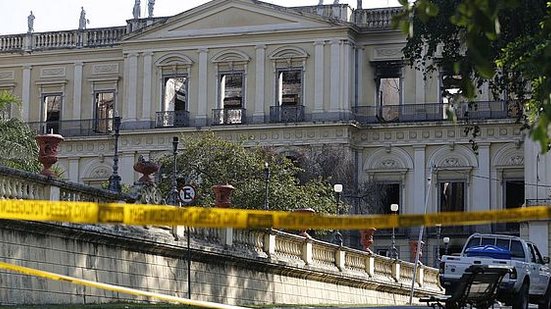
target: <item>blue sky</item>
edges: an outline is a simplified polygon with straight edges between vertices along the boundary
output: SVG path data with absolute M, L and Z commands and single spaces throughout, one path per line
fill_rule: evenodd
M 80 14 L 80 8 L 84 7 L 89 24 L 88 28 L 125 25 L 125 20 L 132 18 L 132 10 L 135 0 L 0 0 L 0 34 L 6 34 L 23 33 L 27 31 L 27 17 L 32 9 L 35 16 L 34 25 L 35 32 L 40 32 L 56 30 L 66 30 L 78 28 L 78 22 Z M 154 16 L 167 16 L 174 15 L 207 2 L 209 0 L 156 0 Z M 319 0 L 263 0 L 266 2 L 284 6 L 316 5 Z M 398 6 L 398 0 L 363 0 L 363 8 L 393 6 Z M 147 0 L 141 0 L 142 17 L 147 15 Z M 357 0 L 341 0 L 340 3 L 347 3 L 354 8 Z M 324 0 L 326 4 L 333 3 L 333 0 Z

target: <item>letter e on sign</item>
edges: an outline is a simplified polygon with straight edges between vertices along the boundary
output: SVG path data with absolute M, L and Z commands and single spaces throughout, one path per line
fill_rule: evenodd
M 196 191 L 194 187 L 190 185 L 186 185 L 184 186 L 183 186 L 179 193 L 181 201 L 185 203 L 189 203 L 196 199 Z

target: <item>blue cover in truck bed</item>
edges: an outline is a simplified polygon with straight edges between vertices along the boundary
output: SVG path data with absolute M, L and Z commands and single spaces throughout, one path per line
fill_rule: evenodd
M 492 245 L 484 245 L 478 246 L 471 247 L 465 250 L 465 254 L 469 257 L 486 257 L 500 259 L 511 259 L 511 251 L 503 248 Z

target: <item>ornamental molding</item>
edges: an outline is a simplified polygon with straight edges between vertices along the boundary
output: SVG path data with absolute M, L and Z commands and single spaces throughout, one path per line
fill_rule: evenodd
M 373 60 L 397 60 L 402 58 L 402 52 L 401 47 L 391 47 L 393 48 L 385 47 L 381 47 L 379 48 L 375 48 L 373 51 Z
M 0 80 L 14 80 L 15 78 L 15 72 L 13 71 L 0 71 Z
M 40 71 L 40 76 L 41 78 L 58 77 L 63 77 L 67 74 L 66 73 L 65 67 L 53 67 L 49 68 L 42 68 Z
M 117 64 L 96 64 L 98 65 L 93 65 L 92 70 L 92 74 L 94 75 L 107 74 L 118 74 L 119 72 L 119 65 Z

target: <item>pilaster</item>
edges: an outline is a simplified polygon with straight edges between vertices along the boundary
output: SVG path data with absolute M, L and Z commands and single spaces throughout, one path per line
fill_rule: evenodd
M 429 193 L 426 192 L 426 188 L 427 178 L 425 165 L 426 165 L 426 145 L 413 145 L 414 154 L 413 183 L 413 187 L 411 191 L 411 200 L 413 201 L 408 209 L 403 209 L 405 213 L 414 213 L 419 214 L 424 213 L 425 195 Z M 428 175 L 429 177 L 432 175 Z
M 31 89 L 31 74 L 32 66 L 28 65 L 23 65 L 22 88 L 22 93 L 21 97 L 22 101 L 22 121 L 26 122 L 30 121 L 29 115 L 30 111 L 30 103 L 31 97 L 30 99 Z M 34 108 L 41 108 L 40 106 Z
M 122 115 L 124 120 L 126 117 L 126 121 L 137 121 L 137 98 L 138 66 L 138 53 L 130 53 L 127 55 L 125 67 L 126 66 L 128 67 L 127 84 L 127 90 L 125 95 L 127 104 L 126 105 L 126 115 Z
M 76 120 L 81 119 L 82 93 L 82 89 L 83 65 L 85 65 L 81 62 L 75 62 L 74 66 L 73 91 L 73 101 L 72 119 Z
M 80 157 L 71 157 L 69 158 L 68 159 L 68 175 L 69 181 L 71 181 L 77 183 L 79 182 L 80 173 L 79 170 L 79 163 Z
M 158 102 L 152 102 L 152 85 L 151 83 L 153 79 L 152 74 L 152 62 L 153 52 L 147 52 L 143 54 L 144 59 L 143 62 L 143 68 L 144 76 L 143 80 L 142 99 L 142 113 L 141 117 L 140 117 L 142 121 L 150 121 L 151 117 L 151 111 L 154 105 L 156 107 Z
M 208 87 L 207 89 L 208 83 L 208 48 L 202 48 L 198 50 L 199 56 L 199 69 L 198 80 L 200 81 L 198 85 L 198 109 L 196 124 L 200 126 L 207 124 L 207 118 Z
M 265 59 L 266 45 L 261 44 L 255 46 L 256 51 L 255 82 L 255 106 L 253 115 L 253 119 L 263 122 L 266 111 L 265 104 Z M 269 114 L 269 108 L 268 111 L 268 116 Z
M 324 51 L 325 41 L 316 41 L 314 44 L 315 48 L 315 52 L 314 57 L 315 61 L 314 74 L 314 108 L 313 113 L 323 113 L 324 109 L 324 93 L 325 89 L 324 84 Z
M 341 79 L 340 70 L 341 72 L 340 63 L 340 52 L 341 40 L 331 40 L 330 43 L 331 56 L 330 65 L 331 82 L 330 93 L 330 113 L 337 113 L 339 112 L 341 88 Z

